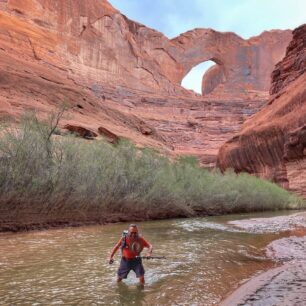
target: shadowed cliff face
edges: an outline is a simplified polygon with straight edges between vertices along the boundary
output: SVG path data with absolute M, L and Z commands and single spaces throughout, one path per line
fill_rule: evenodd
M 234 33 L 222 33 L 209 29 L 195 29 L 170 40 L 161 33 L 128 19 L 104 0 L 23 0 L 0 0 L 0 116 L 18 119 L 25 110 L 37 110 L 43 118 L 63 102 L 73 106 L 61 127 L 73 126 L 75 130 L 86 130 L 85 134 L 99 137 L 101 131 L 108 131 L 113 137 L 128 137 L 140 145 L 152 146 L 174 155 L 181 154 L 193 154 L 199 156 L 203 165 L 214 166 L 217 151 L 221 144 L 236 133 L 245 119 L 259 110 L 267 98 L 267 81 L 275 63 L 282 58 L 291 36 L 291 31 L 269 31 L 245 41 Z M 214 60 L 218 65 L 203 77 L 203 93 L 209 94 L 203 97 L 181 87 L 181 80 L 195 65 L 208 60 Z
M 218 157 L 218 164 L 222 169 L 229 168 L 233 168 L 237 171 L 247 171 L 275 181 L 284 187 L 288 188 L 306 197 L 306 90 L 305 86 L 306 82 L 306 24 L 293 31 L 293 38 L 288 47 L 285 58 L 277 64 L 275 69 L 272 74 L 272 82 L 271 91 L 272 95 L 268 104 L 260 111 L 244 124 L 241 132 L 221 147 Z

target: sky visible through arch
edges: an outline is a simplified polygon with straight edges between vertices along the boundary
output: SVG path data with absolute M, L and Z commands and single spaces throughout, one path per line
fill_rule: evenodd
M 161 32 L 170 38 L 175 37 L 182 33 L 195 28 L 210 28 L 224 32 L 231 31 L 246 39 L 250 37 L 258 35 L 265 30 L 278 29 L 293 29 L 306 22 L 306 0 L 109 0 L 111 4 L 129 18 Z M 191 79 L 184 80 L 190 88 L 198 92 L 201 81 L 198 78 L 203 76 L 204 72 L 211 66 L 210 62 L 195 67 L 187 77 Z

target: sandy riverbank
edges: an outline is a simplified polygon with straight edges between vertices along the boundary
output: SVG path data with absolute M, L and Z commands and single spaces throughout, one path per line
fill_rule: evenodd
M 221 306 L 248 305 L 246 306 L 265 306 L 294 305 L 299 306 L 306 305 L 306 213 L 293 214 L 295 215 L 270 218 L 262 218 L 238 221 L 231 222 L 231 224 L 248 231 L 260 233 L 278 231 L 290 231 L 290 237 L 276 240 L 269 244 L 266 249 L 266 255 L 276 261 L 280 266 L 265 272 L 255 277 L 248 281 L 227 297 L 221 304 Z

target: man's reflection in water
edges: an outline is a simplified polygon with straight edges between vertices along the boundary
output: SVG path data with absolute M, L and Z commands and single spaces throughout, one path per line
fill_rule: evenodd
M 116 293 L 118 294 L 119 300 L 120 305 L 145 305 L 145 297 L 144 286 L 140 285 L 141 284 L 134 286 L 129 286 L 122 282 L 117 285 Z

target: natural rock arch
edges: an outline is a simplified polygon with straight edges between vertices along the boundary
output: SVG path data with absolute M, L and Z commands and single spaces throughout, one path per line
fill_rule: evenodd
M 201 88 L 195 91 L 200 94 L 205 95 L 212 93 L 220 84 L 224 84 L 227 81 L 225 69 L 223 64 L 220 60 L 213 58 L 198 64 L 190 69 L 187 73 L 183 78 L 181 84 L 184 88 L 188 89 Z M 192 79 L 194 81 L 199 84 L 196 84 L 192 87 L 190 83 Z
M 217 66 L 216 62 L 209 60 L 211 61 L 206 61 L 199 64 L 194 67 L 186 74 L 182 80 L 181 85 L 184 88 L 193 90 L 199 94 L 206 94 L 209 90 L 208 91 L 205 84 L 204 86 L 206 90 L 203 93 L 203 83 L 204 77 L 208 71 L 210 71 L 213 67 Z
M 171 60 L 167 61 L 167 65 L 160 61 L 166 57 L 161 57 L 159 53 L 155 59 L 159 63 L 163 73 L 173 84 L 181 84 L 182 80 L 192 68 L 203 62 L 210 61 L 214 61 L 218 66 L 211 68 L 203 78 L 202 93 L 207 94 L 217 89 L 218 85 L 223 84 L 222 89 L 224 91 L 237 94 L 246 90 L 251 90 L 268 91 L 270 82 L 270 75 L 276 62 L 282 58 L 285 52 L 285 48 L 291 37 L 291 31 L 276 31 L 264 32 L 260 35 L 246 40 L 231 32 L 218 32 L 211 29 L 195 29 L 182 34 L 171 40 L 169 44 L 163 41 L 163 49 L 169 56 Z

